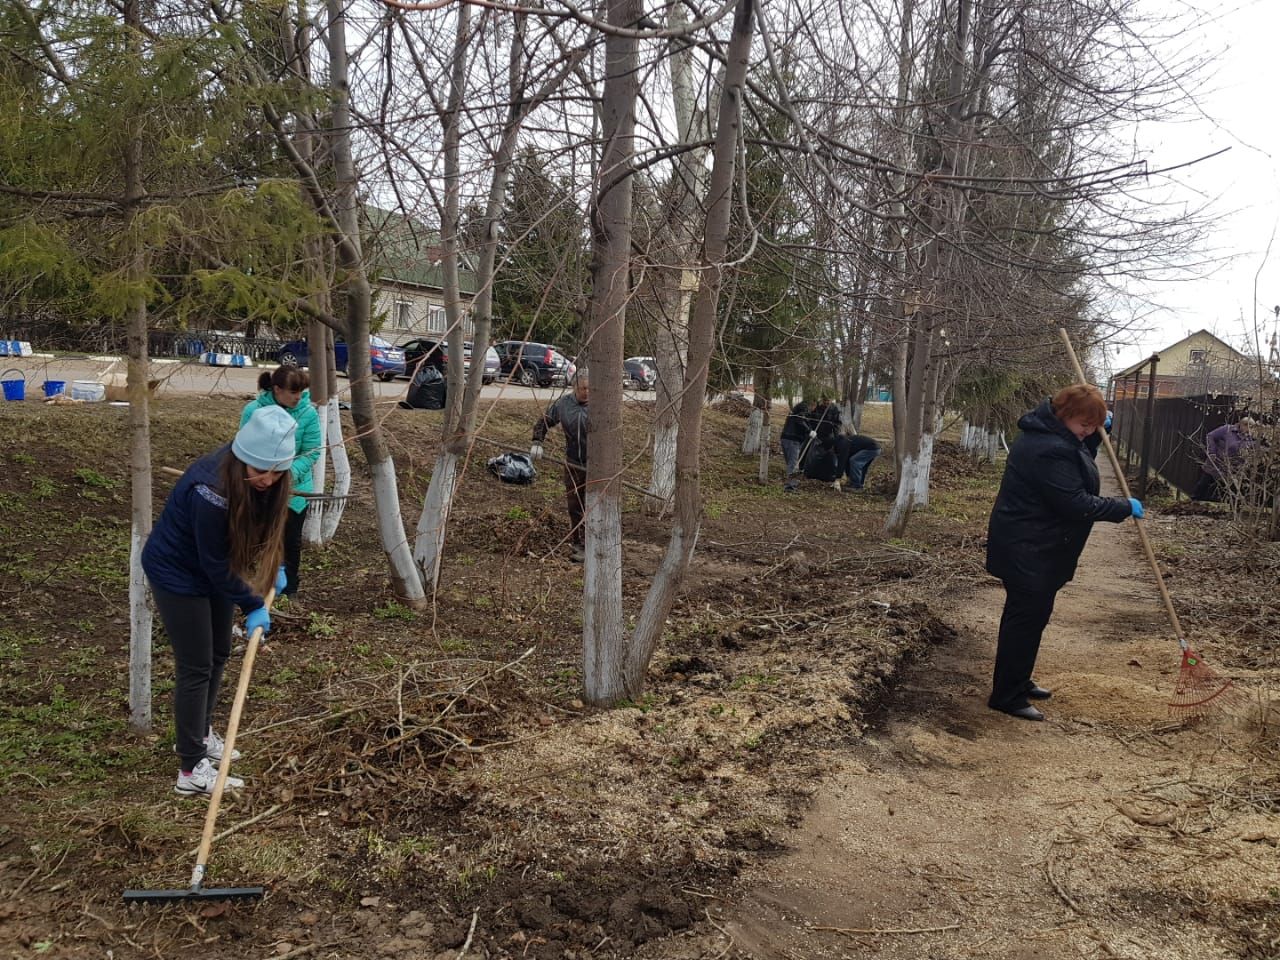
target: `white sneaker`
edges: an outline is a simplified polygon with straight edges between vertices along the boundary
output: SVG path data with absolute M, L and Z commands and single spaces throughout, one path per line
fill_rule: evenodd
M 212 795 L 218 774 L 217 770 L 207 757 L 202 759 L 189 774 L 179 772 L 174 789 L 176 793 L 183 795 Z M 227 776 L 224 789 L 236 790 L 244 787 L 244 781 L 238 777 Z
M 205 746 L 207 758 L 214 762 L 215 766 L 220 766 L 224 753 L 225 745 L 223 739 L 211 728 L 202 742 Z M 233 749 L 231 758 L 233 762 L 241 759 L 241 752 L 237 749 Z M 176 742 L 173 748 L 175 754 L 177 751 Z
M 207 758 L 219 765 L 224 755 L 225 742 L 211 727 L 204 741 Z M 237 749 L 233 749 L 230 758 L 233 762 L 241 759 L 241 752 Z

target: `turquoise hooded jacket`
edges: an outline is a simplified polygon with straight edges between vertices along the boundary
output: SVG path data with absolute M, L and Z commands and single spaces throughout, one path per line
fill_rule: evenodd
M 296 453 L 291 470 L 292 489 L 296 493 L 310 493 L 313 489 L 312 468 L 321 451 L 321 437 L 319 416 L 310 399 L 310 391 L 304 389 L 296 406 L 292 409 L 284 408 L 296 422 Z M 249 402 L 243 410 L 240 423 L 242 427 L 257 409 L 277 405 L 272 390 L 259 391 L 257 399 Z M 307 500 L 300 496 L 291 496 L 288 507 L 295 513 L 302 513 L 306 508 Z

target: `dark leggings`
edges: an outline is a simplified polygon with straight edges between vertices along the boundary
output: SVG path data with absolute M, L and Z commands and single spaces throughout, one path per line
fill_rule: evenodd
M 286 570 L 287 584 L 282 594 L 284 596 L 293 596 L 298 589 L 303 530 L 306 514 L 305 508 L 302 512 L 288 511 L 284 534 L 284 563 Z
M 183 771 L 190 771 L 205 755 L 204 739 L 211 726 L 224 666 L 230 654 L 234 606 L 231 601 L 220 597 L 199 597 L 174 594 L 153 585 L 151 591 L 174 653 L 176 669 L 174 700 L 176 747 Z

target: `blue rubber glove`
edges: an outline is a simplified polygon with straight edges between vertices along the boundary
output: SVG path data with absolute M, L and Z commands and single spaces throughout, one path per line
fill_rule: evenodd
M 1130 497 L 1129 502 L 1131 506 L 1132 513 L 1131 515 L 1136 518 L 1144 518 L 1144 509 L 1142 503 L 1138 499 Z
M 264 636 L 270 631 L 271 625 L 271 621 L 269 613 L 265 606 L 254 610 L 247 615 L 245 621 L 247 634 L 252 637 L 255 631 L 260 627 Z
M 1110 433 L 1113 421 L 1113 413 L 1111 410 L 1107 410 L 1103 426 L 1105 431 L 1109 434 Z
M 283 593 L 287 585 L 287 575 L 285 565 L 280 565 L 274 584 L 275 590 L 278 596 Z

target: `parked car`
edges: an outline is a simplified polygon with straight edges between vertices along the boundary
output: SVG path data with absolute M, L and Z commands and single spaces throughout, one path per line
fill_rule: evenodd
M 400 345 L 404 353 L 407 371 L 410 376 L 418 366 L 420 360 L 442 372 L 446 372 L 448 361 L 448 341 L 426 338 L 417 338 Z M 493 347 L 486 348 L 482 378 L 482 384 L 488 385 L 495 381 L 501 373 L 499 355 Z M 464 341 L 464 371 L 469 371 L 473 352 L 473 341 Z
M 509 340 L 496 344 L 502 374 L 519 383 L 530 386 L 548 386 L 556 382 L 569 383 L 575 368 L 570 360 L 554 346 L 549 344 Z
M 373 375 L 385 381 L 389 381 L 405 373 L 405 359 L 404 352 L 379 336 L 370 336 L 371 367 Z M 294 364 L 301 367 L 309 367 L 308 342 L 304 339 L 287 342 L 282 345 L 277 356 L 278 362 L 282 364 Z M 340 336 L 335 339 L 335 367 L 340 372 L 346 372 L 348 361 L 348 349 L 344 338 Z
M 638 357 L 631 357 L 624 361 L 625 378 L 635 384 L 635 389 L 645 391 L 655 389 L 657 377 L 656 365 L 652 362 L 652 358 Z

